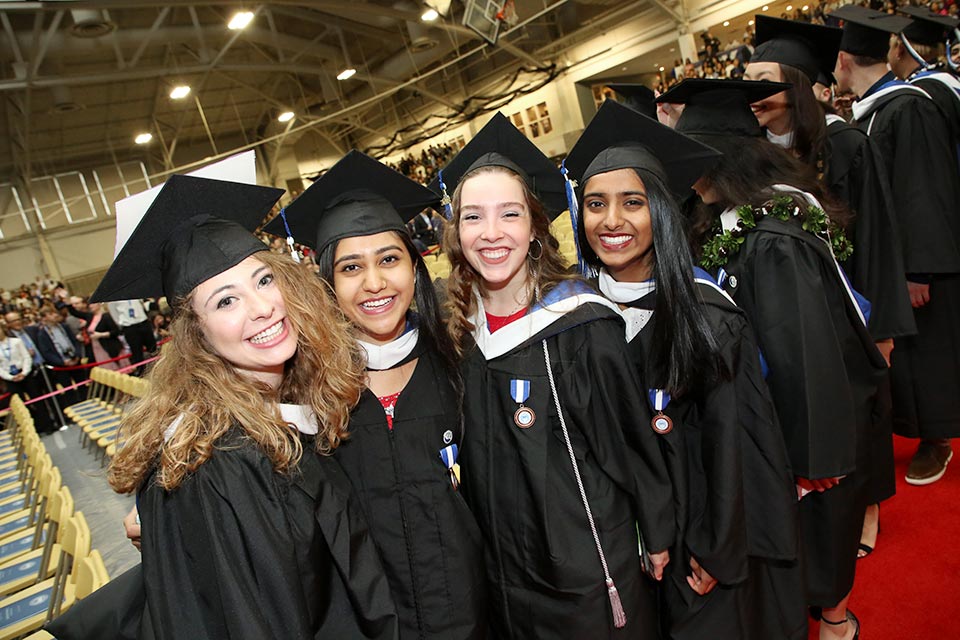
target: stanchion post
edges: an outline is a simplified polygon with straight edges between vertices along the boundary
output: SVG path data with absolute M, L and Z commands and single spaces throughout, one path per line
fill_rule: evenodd
M 59 422 L 60 426 L 63 427 L 67 425 L 57 399 L 57 395 L 53 395 L 49 397 L 53 402 Z M 47 374 L 46 365 L 40 367 L 44 379 L 49 393 L 54 394 L 54 390 Z

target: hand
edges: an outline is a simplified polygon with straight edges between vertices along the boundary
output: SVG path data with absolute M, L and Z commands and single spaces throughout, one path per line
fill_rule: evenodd
M 13 379 L 14 382 L 18 382 L 24 379 L 25 378 L 25 374 L 21 373 L 14 376 Z
M 688 585 L 699 595 L 703 596 L 710 592 L 717 584 L 717 580 L 710 575 L 698 562 L 695 558 L 691 556 L 690 561 L 691 571 L 691 575 L 687 576 Z
M 797 485 L 809 491 L 823 492 L 839 484 L 841 477 L 835 477 L 816 479 L 810 479 L 797 476 L 795 479 Z
M 930 284 L 923 284 L 907 281 L 909 297 L 913 308 L 920 308 L 926 305 L 930 300 Z
M 889 369 L 891 361 L 891 354 L 894 348 L 894 343 L 893 339 L 885 339 L 887 340 L 876 341 L 876 347 L 880 351 Z
M 123 520 L 126 536 L 131 542 L 134 547 L 139 551 L 141 550 L 141 527 L 138 521 L 138 512 L 135 505 Z
M 662 550 L 664 551 L 653 553 L 649 553 L 648 556 L 652 565 L 652 577 L 659 581 L 662 580 L 664 568 L 669 564 L 669 550 Z

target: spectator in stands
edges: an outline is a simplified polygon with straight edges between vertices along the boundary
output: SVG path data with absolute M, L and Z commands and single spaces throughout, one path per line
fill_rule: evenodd
M 80 364 L 81 344 L 62 322 L 60 312 L 49 303 L 40 309 L 41 320 L 37 335 L 36 347 L 46 364 L 55 368 L 48 373 L 53 385 L 59 384 L 66 388 L 85 379 L 81 369 L 74 368 Z M 62 407 L 79 401 L 80 396 L 75 388 L 63 393 L 59 401 Z
M 350 412 L 363 387 L 362 357 L 323 284 L 285 256 L 274 255 L 248 230 L 261 219 L 281 192 L 274 189 L 174 175 L 169 179 L 91 298 L 98 301 L 164 293 L 176 309 L 172 343 L 151 372 L 148 394 L 121 423 L 126 443 L 113 459 L 108 477 L 113 487 L 123 493 L 137 491 L 142 522 L 142 580 L 153 635 L 157 640 L 241 638 L 396 638 L 396 616 L 381 565 L 343 473 L 329 453 L 343 440 Z M 248 228 L 210 213 L 246 218 Z
M 0 377 L 4 382 L 9 393 L 14 394 L 20 394 L 23 400 L 40 397 L 44 392 L 30 352 L 21 339 L 8 334 L 4 328 L 0 327 Z M 43 402 L 28 405 L 38 433 L 49 433 L 55 430 Z
M 85 321 L 84 331 L 90 342 L 93 353 L 93 361 L 98 363 L 113 359 L 120 355 L 123 349 L 123 344 L 120 339 L 121 332 L 119 327 L 112 318 L 99 303 L 88 303 L 82 298 L 74 296 L 71 300 L 69 310 L 70 314 Z M 117 362 L 107 362 L 101 366 L 112 369 L 118 369 L 121 365 Z
M 131 352 L 130 360 L 133 365 L 145 360 L 145 352 L 150 353 L 155 351 L 157 347 L 153 332 L 153 328 L 148 320 L 146 309 L 142 301 L 137 299 L 113 301 L 108 303 L 108 309 L 115 322 L 118 324 Z M 139 376 L 140 370 L 136 369 L 130 373 Z

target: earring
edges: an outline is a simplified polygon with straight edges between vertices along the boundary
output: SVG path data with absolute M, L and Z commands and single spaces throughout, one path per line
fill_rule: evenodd
M 537 261 L 542 257 L 544 249 L 543 250 L 543 245 L 539 238 L 534 238 L 530 245 L 531 249 L 532 249 L 534 242 L 535 242 L 539 249 L 538 253 L 535 256 L 532 252 L 528 251 L 528 254 L 532 260 Z

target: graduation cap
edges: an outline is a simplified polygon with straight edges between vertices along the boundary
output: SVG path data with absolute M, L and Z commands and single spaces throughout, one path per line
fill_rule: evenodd
M 676 130 L 688 135 L 711 135 L 761 137 L 763 133 L 756 117 L 750 108 L 751 104 L 790 88 L 791 84 L 778 82 L 717 79 L 693 79 L 684 80 L 658 98 L 657 102 L 686 105 L 676 125 Z
M 486 166 L 505 167 L 518 175 L 542 203 L 549 218 L 553 221 L 567 206 L 564 179 L 556 166 L 504 116 L 498 112 L 461 150 L 438 174 L 430 184 L 430 188 L 446 197 L 447 191 L 452 192 L 464 176 L 474 170 Z
M 829 16 L 844 20 L 843 33 L 839 49 L 853 55 L 860 55 L 881 60 L 886 60 L 889 44 L 889 33 L 899 33 L 910 23 L 909 19 L 880 12 L 854 5 L 845 5 L 832 12 Z
M 908 38 L 910 42 L 933 46 L 947 41 L 948 35 L 960 25 L 960 19 L 948 16 L 943 16 L 933 12 L 927 7 L 900 6 L 897 10 L 912 17 L 912 22 L 902 29 L 902 34 Z
M 582 187 L 589 178 L 599 174 L 620 169 L 633 168 L 645 169 L 657 175 L 677 196 L 686 193 L 694 183 L 723 156 L 720 152 L 628 107 L 612 101 L 605 101 L 571 150 L 564 162 L 565 166 Z
M 605 85 L 620 96 L 620 102 L 637 111 L 652 118 L 656 118 L 656 107 L 654 91 L 644 84 L 619 83 Z
M 248 256 L 269 249 L 253 233 L 284 191 L 280 189 L 183 175 L 173 175 L 166 183 L 112 263 L 90 300 L 98 302 L 165 296 L 172 303 L 188 294 L 199 284 L 238 264 Z
M 267 232 L 280 236 L 291 236 L 320 253 L 332 243 L 348 237 L 372 235 L 386 231 L 405 232 L 405 223 L 427 208 L 436 206 L 439 198 L 429 189 L 357 150 L 351 150 L 288 206 L 263 229 Z
M 776 18 L 760 14 L 755 16 L 756 30 L 756 48 L 749 62 L 772 62 L 786 65 L 799 69 L 814 83 L 820 73 L 830 73 L 834 68 L 843 31 L 838 28 Z

